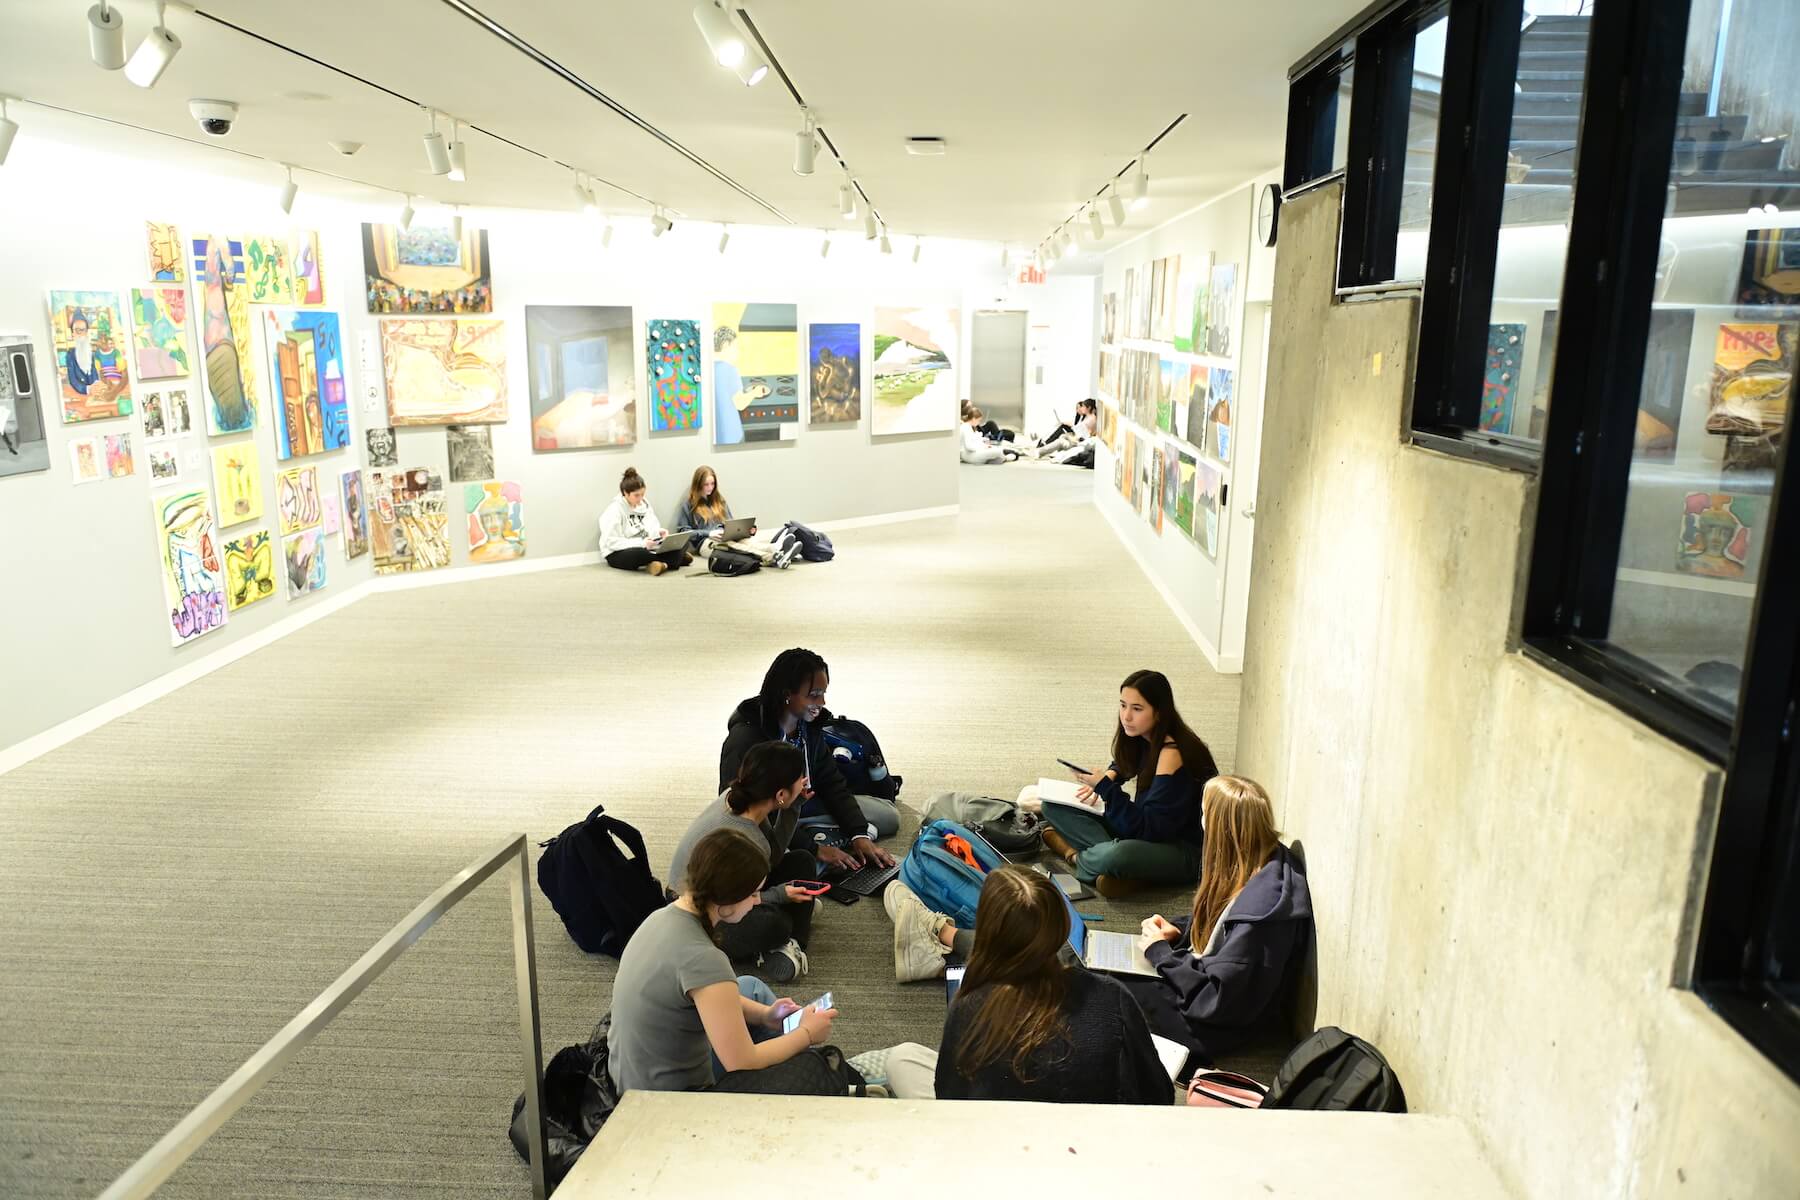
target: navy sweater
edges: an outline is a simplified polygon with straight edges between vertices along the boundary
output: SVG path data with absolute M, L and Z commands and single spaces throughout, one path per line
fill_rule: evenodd
M 1106 824 L 1116 837 L 1166 843 L 1181 842 L 1199 846 L 1203 840 L 1200 819 L 1200 794 L 1204 783 L 1185 764 L 1172 774 L 1157 774 L 1147 794 L 1134 800 L 1117 780 L 1103 777 L 1093 789 L 1103 799 Z

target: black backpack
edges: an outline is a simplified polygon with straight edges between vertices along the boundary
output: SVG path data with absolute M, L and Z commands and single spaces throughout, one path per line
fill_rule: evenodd
M 714 575 L 729 576 L 738 576 L 752 573 L 760 569 L 762 564 L 759 558 L 753 554 L 720 545 L 714 548 L 709 558 L 709 569 Z
M 1326 1027 L 1310 1035 L 1286 1057 L 1277 1072 L 1261 1107 L 1294 1109 L 1406 1113 L 1407 1109 L 1402 1085 L 1382 1055 L 1372 1045 L 1336 1027 Z
M 800 540 L 801 546 L 800 556 L 807 562 L 820 562 L 829 561 L 834 558 L 835 552 L 831 539 L 825 533 L 817 531 L 797 522 L 789 521 L 783 527 L 783 533 L 791 533 Z
M 587 1043 L 565 1047 L 553 1057 L 543 1076 L 543 1112 L 546 1128 L 546 1183 L 552 1192 L 578 1160 L 621 1099 L 609 1076 L 607 1039 L 611 1015 L 602 1018 Z M 529 1143 L 525 1118 L 526 1097 L 522 1094 L 515 1099 L 508 1138 L 521 1158 L 529 1162 Z
M 603 806 L 597 805 L 586 819 L 546 842 L 536 870 L 539 884 L 575 942 L 582 950 L 618 958 L 632 934 L 643 920 L 666 903 L 664 888 L 651 872 L 642 835 L 629 824 L 603 814 Z
M 902 777 L 890 773 L 887 762 L 873 733 L 865 724 L 848 718 L 834 716 L 822 727 L 822 746 L 832 758 L 852 794 L 872 796 L 891 801 L 896 801 L 903 782 Z

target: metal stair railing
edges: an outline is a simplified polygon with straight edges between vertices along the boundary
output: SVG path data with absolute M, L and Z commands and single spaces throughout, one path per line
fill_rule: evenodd
M 511 907 L 533 1200 L 546 1200 L 546 1138 L 543 1111 L 543 1070 L 530 898 L 531 888 L 527 837 L 520 833 L 463 869 L 425 899 L 256 1052 L 102 1193 L 100 1200 L 132 1200 L 149 1196 L 289 1061 L 439 919 L 490 877 L 516 862 L 517 870 L 510 873 Z

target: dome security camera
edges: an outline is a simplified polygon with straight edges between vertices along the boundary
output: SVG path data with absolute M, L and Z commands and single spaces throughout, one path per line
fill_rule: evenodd
M 190 113 L 204 133 L 218 138 L 228 135 L 234 126 L 238 111 L 237 103 L 229 101 L 206 99 L 193 99 L 189 101 Z

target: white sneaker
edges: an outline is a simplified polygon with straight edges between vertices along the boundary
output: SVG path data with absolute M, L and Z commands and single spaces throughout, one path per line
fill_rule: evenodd
M 809 962 L 806 954 L 793 939 L 789 939 L 785 944 L 758 956 L 757 966 L 763 969 L 770 982 L 786 983 L 809 972 Z
M 938 932 L 950 919 L 929 909 L 898 879 L 893 879 L 883 891 L 883 905 L 894 925 L 894 961 L 897 982 L 910 982 L 944 977 L 947 948 L 939 941 Z

